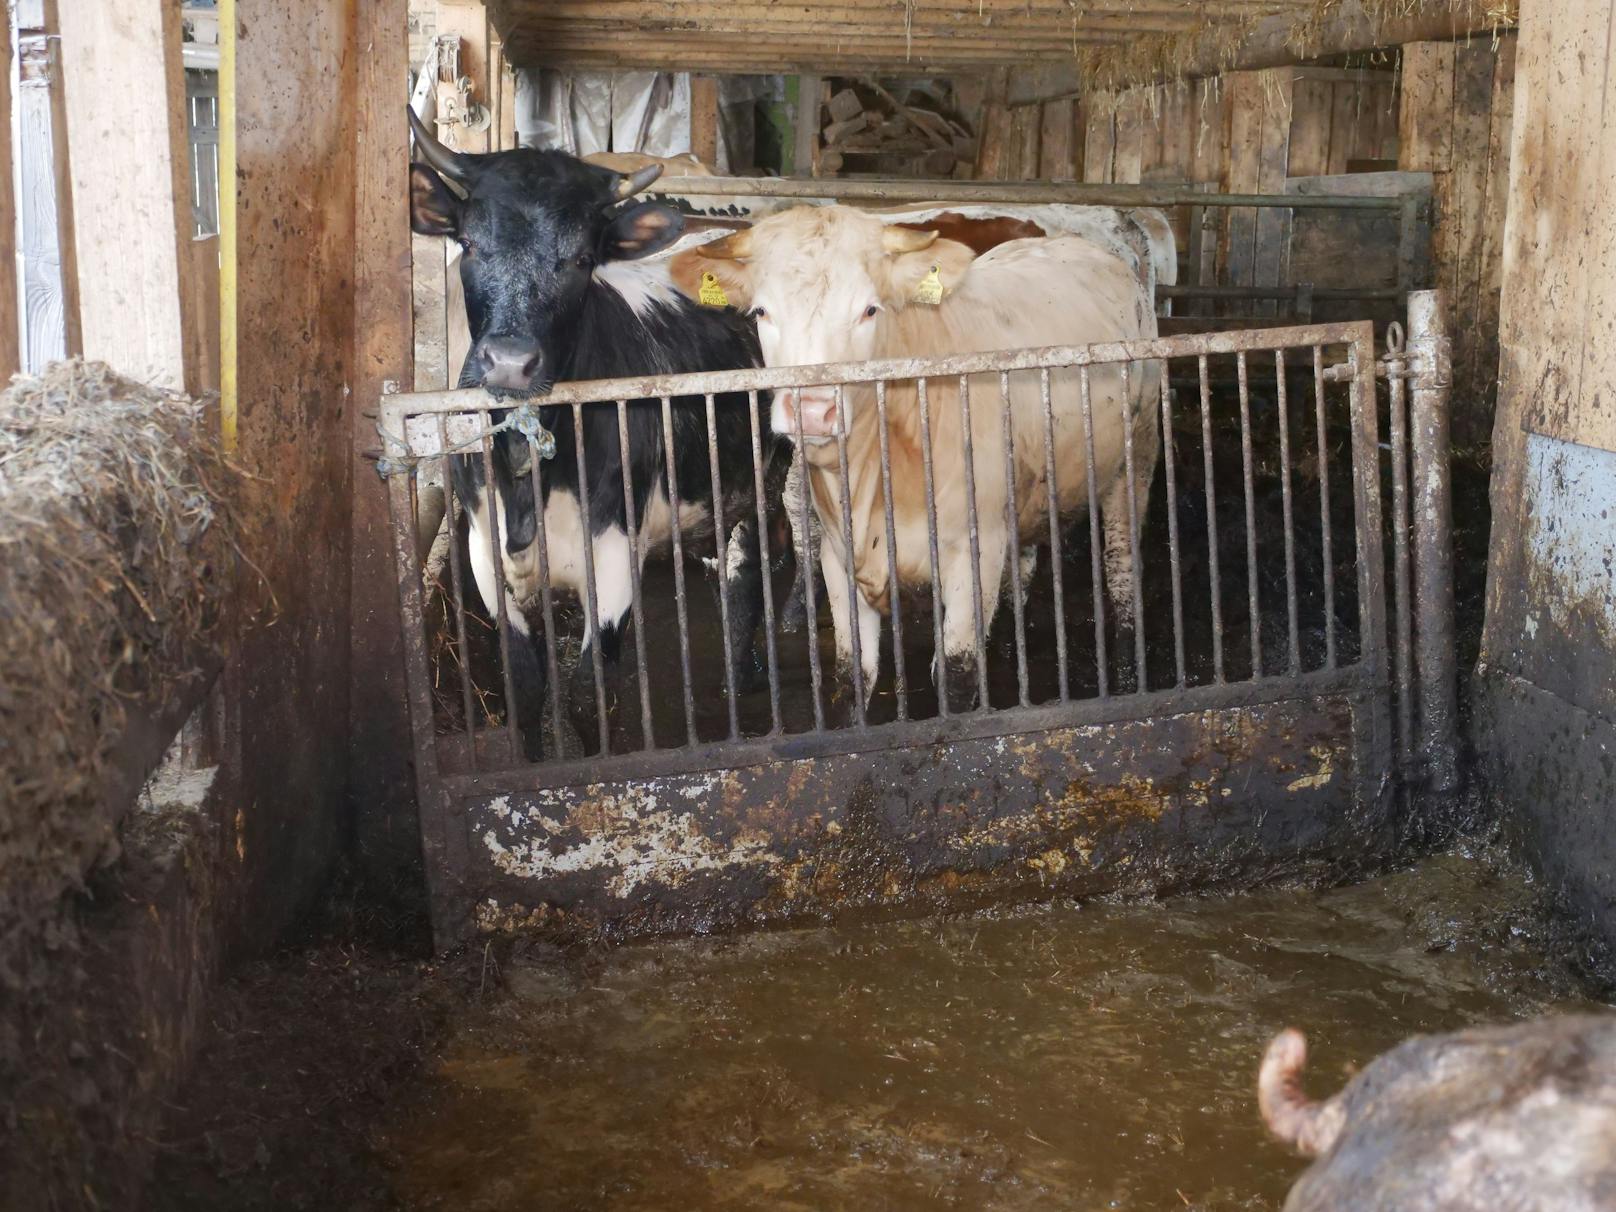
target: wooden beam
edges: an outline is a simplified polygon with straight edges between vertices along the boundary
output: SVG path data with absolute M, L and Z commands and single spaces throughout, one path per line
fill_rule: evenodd
M 407 0 L 357 0 L 358 42 L 367 48 L 357 63 L 355 221 L 353 256 L 355 397 L 349 409 L 352 571 L 349 605 L 349 782 L 360 852 L 371 866 L 384 869 L 396 855 L 413 856 L 417 847 L 415 793 L 402 649 L 402 632 L 387 491 L 365 454 L 377 446 L 374 413 L 387 384 L 407 387 L 412 383 L 411 239 L 406 181 L 409 139 L 399 85 L 408 73 Z M 438 266 L 443 264 L 442 239 L 433 238 Z
M 186 387 L 185 330 L 195 325 L 195 298 L 180 290 L 181 245 L 190 239 L 189 178 L 179 7 L 164 0 L 106 0 L 98 5 L 66 4 L 60 14 L 80 299 L 85 356 L 106 361 L 127 376 L 166 387 Z
M 718 161 L 719 139 L 719 89 L 717 77 L 709 75 L 692 76 L 690 83 L 691 101 L 690 119 L 691 125 L 690 151 L 705 165 L 716 168 Z
M 1425 41 L 1454 40 L 1513 27 L 1518 19 L 1518 0 L 1497 5 L 1477 0 L 1425 4 L 1409 15 L 1371 14 L 1361 0 L 1344 0 L 1328 18 L 1304 23 L 1301 14 L 1280 14 L 1256 18 L 1243 38 L 1231 39 L 1225 24 L 1188 36 L 1135 39 L 1132 46 L 1111 61 L 1076 58 L 1070 63 L 1021 71 L 1012 84 L 1010 100 L 1015 103 L 1078 95 L 1113 75 L 1128 84 L 1219 75 L 1228 72 L 1290 65 L 1312 58 Z
M 0 257 L 0 382 L 6 381 L 21 369 L 21 328 L 19 322 L 19 297 L 17 277 L 17 257 Z M 11 90 L 9 86 L 0 86 L 0 165 L 9 168 L 13 162 L 13 147 L 11 137 Z M 0 228 L 0 232 L 9 234 L 15 231 L 17 216 L 11 171 L 0 171 Z M 6 20 L 0 30 L 0 46 L 9 62 L 12 53 L 10 20 Z M 0 242 L 0 246 L 11 246 L 10 239 Z
M 819 149 L 819 134 L 821 87 L 821 76 L 814 74 L 803 74 L 798 77 L 796 110 L 793 116 L 794 126 L 794 145 L 793 166 L 794 176 L 817 176 L 816 165 Z

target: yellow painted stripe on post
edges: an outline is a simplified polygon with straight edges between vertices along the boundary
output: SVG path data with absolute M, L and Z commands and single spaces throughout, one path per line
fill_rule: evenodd
M 238 395 L 237 352 L 237 301 L 236 46 L 235 0 L 219 0 L 219 32 L 220 44 L 219 95 L 220 287 L 220 410 L 221 440 L 226 455 L 233 455 L 237 447 Z

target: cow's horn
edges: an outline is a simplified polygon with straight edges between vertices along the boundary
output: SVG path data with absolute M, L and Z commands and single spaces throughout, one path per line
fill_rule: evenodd
M 617 186 L 617 196 L 619 200 L 629 198 L 645 189 L 662 174 L 663 168 L 662 164 L 651 164 L 619 179 Z
M 919 231 L 899 226 L 889 226 L 883 230 L 883 244 L 886 251 L 895 254 L 911 253 L 927 249 L 935 242 L 939 235 L 937 231 Z
M 473 161 L 471 156 L 453 151 L 441 144 L 416 114 L 411 106 L 406 106 L 410 125 L 421 157 L 435 170 L 460 184 L 468 184 L 473 173 Z
M 744 260 L 752 253 L 752 229 L 742 229 L 718 240 L 698 246 L 697 250 L 701 256 L 711 259 Z

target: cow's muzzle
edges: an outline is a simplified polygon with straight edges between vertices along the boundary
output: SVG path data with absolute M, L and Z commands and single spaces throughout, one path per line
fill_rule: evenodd
M 837 437 L 840 421 L 836 394 L 833 388 L 805 388 L 801 389 L 781 389 L 774 394 L 781 410 L 780 432 L 794 440 L 797 436 L 799 423 L 803 439 L 808 442 L 823 442 Z
M 480 382 L 489 389 L 518 392 L 527 392 L 535 388 L 543 377 L 544 359 L 542 351 L 536 342 L 517 337 L 491 336 L 480 341 L 475 354 L 475 362 Z

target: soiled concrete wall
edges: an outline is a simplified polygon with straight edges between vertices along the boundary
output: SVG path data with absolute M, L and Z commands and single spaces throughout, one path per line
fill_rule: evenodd
M 1616 107 L 1605 100 L 1616 68 L 1609 57 L 1616 16 L 1614 0 L 1530 1 L 1522 6 L 1509 214 L 1506 232 L 1500 399 L 1494 438 L 1493 533 L 1483 651 L 1477 674 L 1477 747 L 1493 792 L 1539 867 L 1594 932 L 1616 942 L 1616 485 L 1616 349 L 1608 338 L 1616 310 L 1616 162 L 1606 151 L 1616 139 Z

